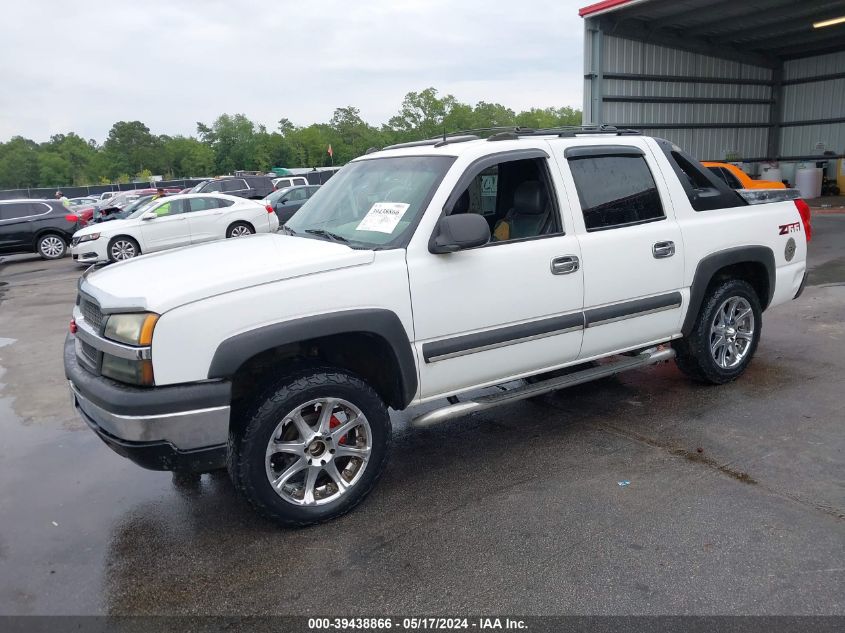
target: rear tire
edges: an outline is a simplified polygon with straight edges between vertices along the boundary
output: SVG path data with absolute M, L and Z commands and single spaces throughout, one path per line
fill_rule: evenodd
M 233 424 L 229 443 L 228 470 L 235 487 L 260 514 L 283 526 L 299 527 L 331 520 L 348 512 L 365 498 L 384 470 L 392 437 L 391 425 L 386 406 L 374 390 L 360 378 L 343 370 L 329 367 L 301 369 L 285 376 L 263 394 L 243 413 L 242 424 Z
M 762 311 L 757 293 L 747 281 L 734 279 L 724 281 L 715 286 L 705 297 L 701 309 L 689 336 L 671 343 L 676 352 L 676 364 L 683 373 L 697 381 L 713 384 L 722 384 L 735 380 L 744 372 L 755 352 L 759 341 L 762 325 Z
M 40 237 L 37 242 L 37 251 L 41 258 L 47 260 L 53 260 L 60 259 L 66 255 L 67 245 L 63 238 L 53 233 L 48 233 Z
M 255 229 L 248 223 L 244 222 L 236 222 L 229 226 L 226 232 L 226 237 L 229 238 L 247 236 L 255 233 Z

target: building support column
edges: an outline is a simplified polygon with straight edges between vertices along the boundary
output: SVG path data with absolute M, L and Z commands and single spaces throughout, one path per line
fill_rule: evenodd
M 587 25 L 587 29 L 590 33 L 590 40 L 591 46 L 589 75 L 590 79 L 590 102 L 589 112 L 584 111 L 590 120 L 582 120 L 582 123 L 600 125 L 604 123 L 603 114 L 603 34 L 599 20 L 589 19 Z
M 781 127 L 783 115 L 783 63 L 773 69 L 772 76 L 771 99 L 769 122 L 770 126 L 768 130 L 767 155 L 769 160 L 777 160 L 781 152 Z

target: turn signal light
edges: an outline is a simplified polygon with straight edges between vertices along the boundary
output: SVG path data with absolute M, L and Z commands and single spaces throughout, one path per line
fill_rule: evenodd
M 76 334 L 78 328 L 77 327 L 77 323 L 76 325 L 75 319 L 71 319 L 69 325 L 69 330 L 71 334 Z
M 812 234 L 811 217 L 811 211 L 807 203 L 802 199 L 799 198 L 794 200 L 794 202 L 799 212 L 801 219 L 807 242 L 810 242 Z

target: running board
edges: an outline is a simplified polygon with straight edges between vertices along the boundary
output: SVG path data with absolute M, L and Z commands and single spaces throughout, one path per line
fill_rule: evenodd
M 458 402 L 423 414 L 411 420 L 411 426 L 418 428 L 426 428 L 454 418 L 558 390 L 669 360 L 675 357 L 675 351 L 670 347 L 658 350 L 653 348 L 632 357 L 623 357 L 613 362 L 535 383 L 528 383 L 516 388 L 480 397 L 464 402 Z

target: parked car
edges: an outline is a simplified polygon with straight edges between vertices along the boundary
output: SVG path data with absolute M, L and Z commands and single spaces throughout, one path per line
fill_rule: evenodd
M 702 162 L 703 165 L 722 180 L 730 187 L 735 190 L 744 189 L 786 189 L 786 185 L 781 182 L 764 180 L 753 179 L 741 169 L 733 164 L 716 162 Z
M 0 254 L 27 253 L 37 253 L 44 259 L 58 259 L 64 256 L 75 231 L 80 228 L 79 220 L 59 200 L 45 200 L 18 199 L 0 201 Z
M 126 206 L 142 197 L 157 194 L 158 189 L 154 188 L 147 188 L 143 189 L 137 189 L 124 191 L 103 202 L 95 209 L 94 216 L 98 218 L 102 215 L 126 208 Z M 174 195 L 180 191 L 176 188 L 164 188 L 165 195 Z
M 70 214 L 75 215 L 79 220 L 81 225 L 84 226 L 91 222 L 93 218 L 95 210 L 94 206 L 80 206 L 76 207 L 69 209 Z
M 278 228 L 278 221 L 273 209 L 258 202 L 222 194 L 186 194 L 153 199 L 137 208 L 125 218 L 100 222 L 75 232 L 71 244 L 71 256 L 80 263 L 101 263 L 128 260 L 143 254 L 225 238 L 239 237 L 257 233 L 275 232 Z
M 299 176 L 287 176 L 285 177 L 279 177 L 273 178 L 272 183 L 273 187 L 278 190 L 294 186 L 309 185 L 307 178 Z
M 108 191 L 101 193 L 98 197 L 99 200 L 102 201 L 106 200 L 112 197 L 118 193 L 120 193 L 119 191 L 115 192 L 116 191 Z
M 245 198 L 258 200 L 263 199 L 273 191 L 272 178 L 265 176 L 246 176 L 230 177 L 229 176 L 207 180 L 199 183 L 191 189 L 191 193 L 210 193 L 219 192 Z
M 307 186 L 295 186 L 277 190 L 265 198 L 263 202 L 272 206 L 278 217 L 281 226 L 290 219 L 320 187 L 319 185 L 309 185 Z
M 434 140 L 376 152 L 351 161 L 277 234 L 201 245 L 92 272 L 82 280 L 63 359 L 75 406 L 87 423 L 115 451 L 151 469 L 207 471 L 227 466 L 237 490 L 261 513 L 284 525 L 299 526 L 327 520 L 349 511 L 364 498 L 384 470 L 391 441 L 389 407 L 398 410 L 422 404 L 411 423 L 420 427 L 674 358 L 680 370 L 699 382 L 721 384 L 737 379 L 749 365 L 760 340 L 763 311 L 800 296 L 805 282 L 810 209 L 790 191 L 736 192 L 671 142 L 641 136 L 519 130 L 484 139 Z

